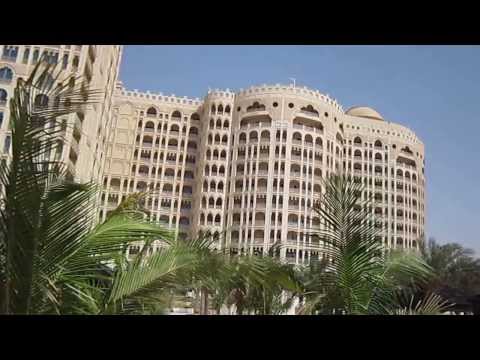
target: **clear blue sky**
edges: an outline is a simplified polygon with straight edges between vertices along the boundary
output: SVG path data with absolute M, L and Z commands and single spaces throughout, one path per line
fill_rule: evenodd
M 480 256 L 480 210 L 480 119 L 479 115 L 480 97 L 480 46 L 125 46 L 120 76 L 126 88 L 202 98 L 209 87 L 237 89 L 262 84 L 289 83 L 290 76 L 296 78 L 298 85 L 311 87 L 336 98 L 346 109 L 355 105 L 368 105 L 375 109 L 387 119 L 410 127 L 426 145 L 427 206 L 427 236 L 432 236 L 441 242 L 458 242 L 475 249 Z

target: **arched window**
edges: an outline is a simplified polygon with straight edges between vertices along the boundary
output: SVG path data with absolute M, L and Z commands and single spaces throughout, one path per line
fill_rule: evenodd
M 148 121 L 145 126 L 145 129 L 149 129 L 146 131 L 153 131 L 155 127 L 154 123 L 152 121 Z
M 198 113 L 195 113 L 191 115 L 191 120 L 200 120 L 200 115 L 199 117 Z
M 356 157 L 360 158 L 361 156 L 361 151 L 359 150 L 355 150 L 354 155 L 354 157 Z
M 230 105 L 227 105 L 225 108 L 225 113 L 229 114 L 231 111 Z
M 0 89 L 0 104 L 2 101 L 4 104 L 7 100 L 7 93 L 4 89 Z
M 355 137 L 354 140 L 354 144 L 359 145 L 363 144 L 362 143 L 362 141 L 360 137 Z
M 157 115 L 157 111 L 154 107 L 150 107 L 150 109 L 149 107 L 146 113 L 147 113 L 147 116 L 153 116 L 153 117 Z
M 293 142 L 298 144 L 302 142 L 302 136 L 299 132 L 295 132 L 293 135 L 292 140 L 293 138 Z
M 172 118 L 179 119 L 181 118 L 181 113 L 177 110 L 173 112 L 171 116 Z
M 220 104 L 218 107 L 217 111 L 219 114 L 223 114 L 223 106 Z
M 195 127 L 191 127 L 189 131 L 189 135 L 198 134 L 198 129 Z
M 177 132 L 178 134 L 179 130 L 179 126 L 175 124 L 173 124 L 170 129 L 171 132 Z
M 224 129 L 228 129 L 229 125 L 229 121 L 227 120 L 225 120 L 223 125 Z
M 211 110 L 211 114 L 215 114 L 216 112 L 216 108 L 214 104 L 212 104 Z
M 222 143 L 225 144 L 228 142 L 228 138 L 227 135 L 223 135 L 222 139 Z
M 382 148 L 382 142 L 378 140 L 376 140 L 374 144 L 375 147 L 378 148 Z
M 13 71 L 8 67 L 4 67 L 0 69 L 0 81 L 3 82 L 9 83 L 10 82 L 13 80 Z
M 209 123 L 209 127 L 210 129 L 214 129 L 214 126 L 215 124 L 213 119 L 211 119 Z
M 221 129 L 222 125 L 222 123 L 221 119 L 217 119 L 216 123 L 216 127 L 217 129 Z
M 219 224 L 221 220 L 221 218 L 219 214 L 218 213 L 215 217 L 215 223 Z

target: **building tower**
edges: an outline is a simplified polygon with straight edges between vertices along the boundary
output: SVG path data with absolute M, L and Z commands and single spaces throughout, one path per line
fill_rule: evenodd
M 116 45 L 108 46 L 86 45 L 0 45 L 0 140 L 2 156 L 8 159 L 11 141 L 11 134 L 9 124 L 9 112 L 8 99 L 12 94 L 19 78 L 28 78 L 31 72 L 42 57 L 50 64 L 57 64 L 57 68 L 62 70 L 61 76 L 56 82 L 74 82 L 80 75 L 86 80 L 90 89 L 103 90 L 103 98 L 99 103 L 86 106 L 83 112 L 68 115 L 59 120 L 65 132 L 64 136 L 66 141 L 57 148 L 57 155 L 64 161 L 68 168 L 69 176 L 80 182 L 95 181 L 100 183 L 102 179 L 106 154 L 106 145 L 109 135 L 113 110 L 113 94 L 118 75 L 122 51 L 122 46 Z M 53 101 L 52 98 L 45 101 Z

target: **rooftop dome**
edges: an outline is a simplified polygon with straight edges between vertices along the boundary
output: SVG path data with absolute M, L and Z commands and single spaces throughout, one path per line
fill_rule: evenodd
M 349 109 L 346 113 L 347 114 L 353 116 L 368 118 L 384 121 L 383 117 L 376 111 L 373 109 L 369 107 L 363 107 L 359 106 L 361 107 L 353 107 Z

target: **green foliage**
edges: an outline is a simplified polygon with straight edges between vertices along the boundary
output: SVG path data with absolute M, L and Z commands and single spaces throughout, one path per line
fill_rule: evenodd
M 422 246 L 421 251 L 426 262 L 435 270 L 436 276 L 430 279 L 427 287 L 429 291 L 443 292 L 448 291 L 452 293 L 456 293 L 460 296 L 472 296 L 480 293 L 480 259 L 474 257 L 474 251 L 456 243 L 450 243 L 442 245 L 437 243 L 434 239 L 430 239 L 427 243 Z
M 66 167 L 52 151 L 62 139 L 63 130 L 57 124 L 58 117 L 80 111 L 95 100 L 96 91 L 87 90 L 84 83 L 77 87 L 68 85 L 52 89 L 52 80 L 59 76 L 51 66 L 39 62 L 26 82 L 20 79 L 10 102 L 12 137 L 12 160 L 0 167 L 0 181 L 5 191 L 0 212 L 0 307 L 3 314 L 82 314 L 159 312 L 163 299 L 162 291 L 179 269 L 195 264 L 196 254 L 202 246 L 189 246 L 176 242 L 169 231 L 143 220 L 140 203 L 142 196 L 132 196 L 107 218 L 104 223 L 95 226 L 98 189 L 94 184 L 78 184 L 68 180 Z M 127 261 L 127 248 L 133 244 L 140 244 L 142 251 L 131 261 Z M 37 94 L 56 98 L 54 102 L 36 103 Z M 156 253 L 151 251 L 154 241 L 157 248 Z
M 371 199 L 362 199 L 363 185 L 355 183 L 351 178 L 340 176 L 332 176 L 325 180 L 325 192 L 319 205 L 314 208 L 322 220 L 320 227 L 310 235 L 320 241 L 321 250 L 326 256 L 325 261 L 310 268 L 304 276 L 307 280 L 305 284 L 306 306 L 302 309 L 302 313 L 317 313 L 330 314 L 334 313 L 355 314 L 388 314 L 400 307 L 398 299 L 399 292 L 411 285 L 424 283 L 433 275 L 432 269 L 416 253 L 386 251 L 377 237 L 378 231 L 374 225 Z

